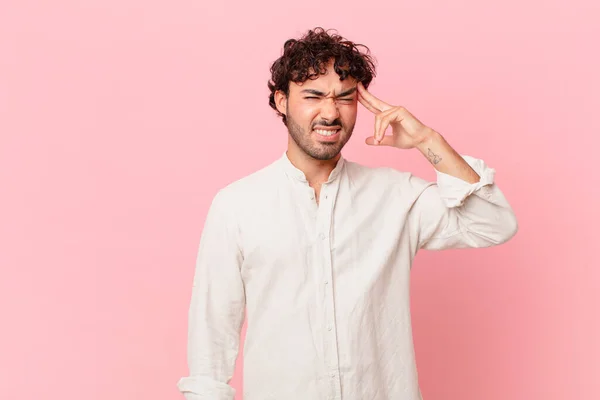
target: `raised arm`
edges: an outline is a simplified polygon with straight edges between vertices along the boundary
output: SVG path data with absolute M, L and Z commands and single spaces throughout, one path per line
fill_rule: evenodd
M 358 101 L 375 115 L 375 127 L 373 136 L 366 139 L 367 144 L 375 146 L 390 146 L 402 149 L 410 149 L 417 148 L 430 162 L 436 168 L 437 183 L 429 182 L 411 175 L 409 179 L 409 187 L 417 193 L 409 215 L 411 230 L 418 232 L 420 248 L 436 250 L 464 247 L 486 247 L 503 243 L 513 237 L 517 231 L 518 226 L 515 214 L 500 190 L 494 183 L 495 170 L 487 167 L 483 161 L 472 157 L 459 155 L 439 133 L 424 124 L 402 106 L 393 106 L 375 97 L 358 82 Z M 387 127 L 392 127 L 392 135 L 384 135 Z

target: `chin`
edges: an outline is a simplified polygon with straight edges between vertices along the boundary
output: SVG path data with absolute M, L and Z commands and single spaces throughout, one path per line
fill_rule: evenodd
M 327 161 L 332 159 L 338 156 L 342 149 L 337 146 L 330 145 L 329 144 L 330 148 L 323 148 L 324 146 L 322 144 L 318 146 L 322 149 L 313 149 L 305 150 L 305 153 L 315 159 L 322 161 Z M 327 146 L 329 145 L 324 145 Z

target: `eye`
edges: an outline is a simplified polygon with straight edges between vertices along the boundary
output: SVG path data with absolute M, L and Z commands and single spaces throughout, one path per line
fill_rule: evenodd
M 306 99 L 318 99 L 318 97 L 311 96 L 309 97 L 303 97 Z

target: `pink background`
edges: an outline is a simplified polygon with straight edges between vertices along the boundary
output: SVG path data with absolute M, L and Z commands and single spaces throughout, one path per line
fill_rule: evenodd
M 405 106 L 422 121 L 442 133 L 459 152 L 480 157 L 497 170 L 497 180 L 518 215 L 521 230 L 513 240 L 500 248 L 421 253 L 416 260 L 411 291 L 416 352 L 424 400 L 600 399 L 600 279 L 598 255 L 600 125 L 597 120 L 600 88 L 598 47 L 600 8 L 598 1 L 401 1 L 309 3 L 105 0 L 45 2 L 19 0 L 0 4 L 0 399 L 183 400 L 176 388 L 177 379 L 186 374 L 185 349 L 188 305 L 197 246 L 209 203 L 217 189 L 281 157 L 288 133 L 267 103 L 269 64 L 279 56 L 284 41 L 318 25 L 336 29 L 344 36 L 370 47 L 378 62 L 378 74 L 370 91 L 390 103 Z M 433 180 L 434 170 L 418 152 L 365 146 L 364 139 L 372 133 L 373 115 L 361 108 L 355 132 L 344 152 L 346 158 L 368 165 L 389 165 Z M 241 389 L 240 368 L 233 385 Z

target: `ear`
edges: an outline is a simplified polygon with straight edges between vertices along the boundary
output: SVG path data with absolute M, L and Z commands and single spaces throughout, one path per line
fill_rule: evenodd
M 276 104 L 277 109 L 281 114 L 286 115 L 287 107 L 287 98 L 284 92 L 279 90 L 277 90 L 274 94 L 275 106 Z

